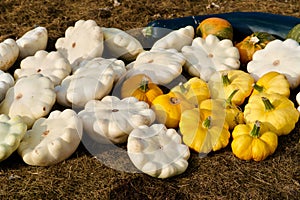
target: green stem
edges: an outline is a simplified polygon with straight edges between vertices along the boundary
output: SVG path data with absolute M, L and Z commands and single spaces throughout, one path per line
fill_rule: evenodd
M 203 122 L 202 124 L 203 126 L 204 127 L 208 129 L 211 127 L 211 116 L 208 116 Z
M 222 76 L 222 81 L 224 86 L 227 86 L 231 84 L 231 82 L 228 77 L 228 74 L 226 73 L 225 72 Z
M 143 78 L 141 82 L 140 87 L 139 89 L 143 92 L 145 92 L 143 93 L 147 92 L 149 88 L 148 85 L 149 82 L 147 78 Z
M 232 99 L 236 93 L 237 93 L 239 89 L 235 89 L 230 95 L 227 99 L 226 102 L 227 104 L 232 105 Z
M 253 128 L 250 133 L 250 136 L 255 137 L 256 137 L 256 138 L 260 136 L 260 128 L 261 122 L 257 120 L 256 120 L 254 124 Z
M 183 94 L 187 93 L 188 90 L 187 89 L 181 81 L 179 84 L 180 89 Z
M 263 88 L 264 90 L 263 86 L 260 86 L 255 83 L 253 84 L 253 88 L 259 92 L 263 92 Z
M 268 98 L 264 97 L 261 97 L 262 100 L 265 106 L 266 111 L 270 111 L 274 109 L 274 107 Z

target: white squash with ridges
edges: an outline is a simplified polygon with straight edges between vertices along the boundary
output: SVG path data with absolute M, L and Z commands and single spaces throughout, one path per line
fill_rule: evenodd
M 184 46 L 181 50 L 186 59 L 186 63 L 185 63 L 184 67 L 190 75 L 199 77 L 205 81 L 209 81 L 211 76 L 217 71 L 234 69 L 238 69 L 240 67 L 240 63 L 239 59 L 240 57 L 238 49 L 234 46 L 232 41 L 228 39 L 219 40 L 216 36 L 212 35 L 208 35 L 205 39 L 198 37 L 195 38 L 190 46 Z
M 103 33 L 101 29 L 94 20 L 80 20 L 76 21 L 75 25 L 67 28 L 65 32 L 65 37 L 58 38 L 55 44 L 55 48 L 66 57 L 69 61 L 71 65 L 77 64 L 75 63 L 84 59 L 89 59 L 102 56 L 104 46 L 103 41 Z
M 41 50 L 45 50 L 47 46 L 48 40 L 48 32 L 46 28 L 41 26 L 39 26 L 35 28 L 28 31 L 18 39 L 17 38 L 16 42 L 19 48 L 19 58 L 22 59 L 28 56 L 30 56 L 34 55 L 37 51 Z
M 41 166 L 48 166 L 56 164 L 63 161 L 69 157 L 75 152 L 79 145 L 81 140 L 82 134 L 82 123 L 75 111 L 68 109 L 63 110 L 65 111 L 60 111 L 56 110 L 51 112 L 47 118 L 41 118 L 36 121 L 33 126 L 32 129 L 28 130 L 26 134 L 20 144 L 18 148 L 18 152 L 26 163 L 30 165 Z
M 19 55 L 19 48 L 15 40 L 9 38 L 0 43 L 0 70 L 6 71 L 7 70 L 14 64 L 17 59 Z
M 26 132 L 27 128 L 26 124 L 25 124 L 19 116 L 16 116 L 11 118 L 5 114 L 1 114 L 0 117 L 0 162 L 8 158 L 18 147 Z
M 5 98 L 7 90 L 14 85 L 15 81 L 13 77 L 10 73 L 7 73 L 1 70 L 0 71 L 0 101 L 1 103 L 4 98 Z
M 168 129 L 162 124 L 154 124 L 149 127 L 145 125 L 135 128 L 129 135 L 127 144 L 127 148 L 129 157 L 135 166 L 144 173 L 154 177 L 161 178 L 168 178 L 183 173 L 187 169 L 188 165 L 188 161 L 190 154 L 189 147 L 182 143 L 181 137 L 175 129 Z
M 20 68 L 19 68 L 14 71 L 14 75 L 15 79 L 17 79 L 24 76 L 28 76 L 34 74 L 41 74 L 47 77 L 53 82 L 55 86 L 61 83 L 62 80 L 71 73 L 71 66 L 68 60 L 62 56 L 59 52 L 56 51 L 48 52 L 44 50 L 38 50 L 33 56 L 29 56 L 23 59 L 20 64 Z
M 35 121 L 40 118 L 47 115 L 51 110 L 56 100 L 56 95 L 54 89 L 54 85 L 52 81 L 48 78 L 40 74 L 35 74 L 18 79 L 13 87 L 9 88 L 6 94 L 5 99 L 1 102 L 0 107 L 0 112 L 7 115 L 11 117 L 21 116 L 24 121 L 27 125 L 29 129 Z
M 257 80 L 265 74 L 271 71 L 274 71 L 285 75 L 289 83 L 291 88 L 293 89 L 297 88 L 300 84 L 300 47 L 298 42 L 292 39 L 287 39 L 283 41 L 278 39 L 277 39 L 270 42 L 266 45 L 264 49 L 256 51 L 253 55 L 252 59 L 247 65 L 247 71 Z
M 98 60 L 90 59 L 92 60 L 83 60 L 81 63 L 79 68 L 72 75 L 68 76 L 62 81 L 61 85 L 56 86 L 55 90 L 57 94 L 57 102 L 62 105 L 68 107 L 72 106 L 78 108 L 83 108 L 89 100 L 97 99 L 101 99 L 109 93 L 113 87 L 114 82 L 116 78 L 117 72 L 113 69 L 113 65 L 105 63 L 104 64 Z
M 115 96 L 107 96 L 100 100 L 92 100 L 86 103 L 84 110 L 83 110 L 78 113 L 83 122 L 84 130 L 86 134 L 87 134 L 98 143 L 106 143 L 110 142 L 115 143 L 122 143 L 126 142 L 129 134 L 133 129 L 141 125 L 149 125 L 153 123 L 155 119 L 155 115 L 153 111 L 146 102 L 142 101 L 138 101 L 135 97 L 128 97 L 121 99 Z

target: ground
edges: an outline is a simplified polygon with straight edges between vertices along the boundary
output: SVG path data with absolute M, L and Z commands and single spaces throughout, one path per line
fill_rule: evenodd
M 243 161 L 234 156 L 229 146 L 222 150 L 210 154 L 202 159 L 196 153 L 192 153 L 189 162 L 189 167 L 183 174 L 166 180 L 157 179 L 141 173 L 130 173 L 113 169 L 98 160 L 81 144 L 77 151 L 68 159 L 56 165 L 47 167 L 36 167 L 25 164 L 20 157 L 15 153 L 6 160 L 0 163 L 0 199 L 300 199 L 300 165 L 299 122 L 292 133 L 287 136 L 281 136 L 276 152 L 263 162 Z M 259 0 L 235 1 L 231 0 L 223 1 L 170 0 L 160 1 L 141 0 L 137 1 L 129 0 L 111 1 L 83 0 L 79 1 L 69 0 L 62 1 L 56 0 L 2 0 L 0 8 L 0 41 L 10 37 L 16 39 L 20 37 L 27 31 L 38 25 L 47 27 L 49 34 L 48 50 L 53 50 L 56 39 L 63 36 L 66 28 L 73 25 L 78 19 L 93 19 L 102 27 L 114 27 L 126 30 L 144 27 L 150 22 L 157 19 L 168 19 L 187 16 L 238 11 L 256 11 L 300 17 L 300 4 L 298 0 Z M 101 154 L 103 159 L 107 159 L 107 164 L 114 161 L 109 159 L 118 156 L 119 162 L 130 165 L 127 157 L 120 158 L 119 152 L 107 151 Z M 126 149 L 121 144 L 120 148 Z

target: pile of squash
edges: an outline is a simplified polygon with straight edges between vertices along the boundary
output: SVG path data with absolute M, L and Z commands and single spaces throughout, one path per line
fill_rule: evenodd
M 290 98 L 291 90 L 295 90 L 300 84 L 300 48 L 296 36 L 299 32 L 297 28 L 292 29 L 285 40 L 281 40 L 266 32 L 256 32 L 248 36 L 242 41 L 233 41 L 233 28 L 227 20 L 214 17 L 203 20 L 196 28 L 188 26 L 172 31 L 158 40 L 147 51 L 135 37 L 120 29 L 101 27 L 92 20 L 80 20 L 66 30 L 65 36 L 58 39 L 55 44 L 55 50 L 47 52 L 48 31 L 45 27 L 34 28 L 16 40 L 9 38 L 0 42 L 0 161 L 7 159 L 15 150 L 28 165 L 47 166 L 56 164 L 66 159 L 75 152 L 85 134 L 99 145 L 127 144 L 128 156 L 137 169 L 153 177 L 166 178 L 183 173 L 187 168 L 191 150 L 202 156 L 230 145 L 233 153 L 236 157 L 245 160 L 262 161 L 275 152 L 279 137 L 291 133 L 299 118 L 299 112 Z M 15 67 L 18 60 L 20 65 Z

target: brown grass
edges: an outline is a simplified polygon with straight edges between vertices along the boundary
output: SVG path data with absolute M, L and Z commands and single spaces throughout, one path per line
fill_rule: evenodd
M 26 165 L 19 156 L 15 153 L 6 160 L 0 163 L 0 199 L 227 199 L 300 199 L 300 149 L 299 138 L 299 122 L 293 132 L 287 136 L 280 136 L 279 145 L 275 153 L 263 162 L 245 161 L 238 159 L 232 154 L 230 146 L 220 151 L 210 154 L 206 157 L 200 159 L 197 154 L 192 153 L 187 171 L 179 176 L 164 180 L 153 178 L 141 173 L 127 173 L 109 168 L 89 153 L 83 145 L 66 161 L 50 167 L 38 167 Z M 53 49 L 56 39 L 63 36 L 67 27 L 73 25 L 78 19 L 94 19 L 100 26 L 109 27 L 115 27 L 127 30 L 143 27 L 151 20 L 236 11 L 256 11 L 295 16 L 300 18 L 300 4 L 298 0 L 276 0 L 220 1 L 172 0 L 158 1 L 142 0 L 138 1 L 128 0 L 119 0 L 120 6 L 114 6 L 113 1 L 87 0 L 76 1 L 72 0 L 46 0 L 42 1 L 26 0 L 2 0 L 0 8 L 0 41 L 8 37 L 17 38 L 37 25 L 44 26 L 49 30 L 49 50 Z M 109 163 L 112 155 L 122 164 L 131 165 L 127 156 L 113 152 L 103 152 L 102 158 L 106 156 Z M 206 7 L 213 2 L 220 7 Z

